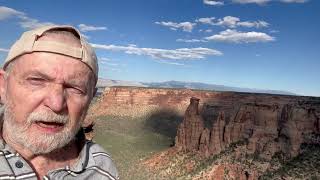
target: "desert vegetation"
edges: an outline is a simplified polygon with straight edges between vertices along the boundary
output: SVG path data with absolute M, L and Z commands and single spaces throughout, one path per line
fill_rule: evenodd
M 149 116 L 141 117 L 119 116 L 101 116 L 96 119 L 94 140 L 103 146 L 109 152 L 116 163 L 121 175 L 121 179 L 148 179 L 150 176 L 146 168 L 142 167 L 141 164 L 145 159 L 172 146 L 174 141 L 175 132 L 169 126 L 173 123 L 165 123 L 168 122 L 175 121 L 179 122 L 181 117 L 169 113 L 166 117 L 163 113 L 161 118 L 155 118 L 154 114 Z

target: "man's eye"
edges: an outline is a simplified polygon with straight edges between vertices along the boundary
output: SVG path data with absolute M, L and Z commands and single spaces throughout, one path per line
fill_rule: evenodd
M 84 91 L 79 88 L 75 87 L 67 87 L 68 91 L 75 94 L 82 94 L 80 95 L 84 94 Z
M 37 77 L 31 77 L 27 78 L 27 81 L 31 83 L 31 84 L 38 85 L 43 84 L 45 81 L 45 79 Z

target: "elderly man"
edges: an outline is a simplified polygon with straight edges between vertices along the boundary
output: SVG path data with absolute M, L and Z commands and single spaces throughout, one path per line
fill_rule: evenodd
M 4 105 L 3 120 L 0 121 L 2 126 L 0 133 L 0 179 L 118 179 L 118 173 L 109 155 L 98 145 L 90 141 L 85 140 L 82 125 L 90 103 L 96 91 L 95 87 L 98 76 L 97 58 L 92 48 L 75 28 L 68 26 L 47 26 L 23 33 L 21 37 L 11 48 L 5 61 L 3 68 L 0 72 L 0 90 L 1 100 Z

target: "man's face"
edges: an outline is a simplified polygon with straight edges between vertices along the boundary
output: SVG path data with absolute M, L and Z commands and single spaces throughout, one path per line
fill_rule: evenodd
M 4 77 L 3 83 L 1 83 L 1 98 L 5 106 L 3 131 L 11 141 L 31 150 L 35 154 L 44 154 L 67 145 L 74 137 L 78 131 L 84 118 L 93 94 L 93 75 L 90 69 L 84 64 L 78 60 L 67 56 L 57 54 L 40 52 L 28 54 L 22 56 L 14 62 L 13 66 L 7 77 Z

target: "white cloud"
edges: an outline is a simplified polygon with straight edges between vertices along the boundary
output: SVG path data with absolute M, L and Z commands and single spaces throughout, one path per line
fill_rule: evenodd
M 27 29 L 32 29 L 37 28 L 43 26 L 50 25 L 54 25 L 54 23 L 50 22 L 42 22 L 37 19 L 32 18 L 26 15 L 28 14 L 25 13 L 8 7 L 2 6 L 0 6 L 0 20 L 3 20 L 8 18 L 15 17 L 19 19 L 19 22 L 18 22 L 21 27 Z M 80 31 L 84 32 L 101 30 L 105 30 L 108 28 L 106 27 L 98 27 L 90 25 L 83 24 L 79 24 L 78 26 L 80 30 Z M 88 39 L 89 37 L 87 36 L 83 36 L 86 37 Z
M 0 48 L 0 52 L 8 52 L 9 50 L 10 49 Z
M 208 33 L 212 32 L 212 30 L 211 29 L 207 29 L 207 30 L 204 31 Z
M 213 49 L 198 47 L 199 48 L 184 48 L 169 50 L 171 49 L 164 49 L 146 48 L 142 48 L 135 46 L 124 46 L 110 45 L 94 44 L 90 44 L 95 48 L 102 49 L 112 51 L 116 51 L 123 52 L 127 54 L 142 55 L 148 56 L 152 58 L 159 59 L 183 60 L 199 59 L 203 59 L 207 56 L 212 55 L 218 56 L 223 54 L 223 53 L 217 50 Z
M 261 5 L 269 2 L 272 0 L 231 0 L 235 3 L 246 4 L 251 3 L 255 3 Z
M 103 57 L 100 57 L 99 60 L 102 61 L 108 62 L 113 61 L 109 58 Z
M 93 31 L 103 30 L 107 30 L 107 27 L 102 27 L 104 26 L 99 27 L 90 25 L 83 24 L 79 24 L 78 26 L 80 30 L 80 31 L 84 32 Z
M 216 25 L 225 26 L 229 27 L 234 28 L 238 25 L 236 24 L 241 20 L 237 17 L 230 16 L 226 16 L 222 19 L 218 19 L 218 22 L 214 24 Z
M 224 2 L 223 1 L 211 0 L 203 0 L 203 3 L 209 5 L 215 6 L 219 6 L 224 5 Z
M 309 0 L 280 0 L 281 2 L 290 3 L 304 3 L 308 1 Z
M 175 41 L 180 42 L 192 43 L 201 42 L 208 42 L 206 40 L 198 39 L 178 39 Z
M 271 30 L 270 33 L 279 33 L 281 31 L 277 30 Z
M 164 64 L 174 65 L 179 66 L 185 66 L 185 64 L 174 62 L 161 60 L 157 60 L 156 62 Z
M 18 16 L 24 16 L 24 13 L 4 6 L 0 6 L 0 20 L 3 20 L 11 17 Z
M 269 25 L 270 24 L 264 21 L 245 21 L 243 22 L 238 22 L 237 25 L 239 26 L 248 27 L 252 28 L 251 27 L 261 28 L 264 27 L 268 27 Z
M 2 6 L 0 6 L 0 20 L 3 20 L 8 18 L 15 17 L 19 19 L 19 25 L 23 28 L 28 29 L 32 29 L 47 25 L 52 25 L 55 23 L 47 22 L 40 22 L 39 20 L 32 18 L 28 17 L 24 12 L 18 11 L 11 8 L 6 7 Z
M 85 34 L 81 33 L 82 37 L 83 37 L 87 40 L 91 39 L 89 38 L 91 37 Z
M 196 20 L 196 22 L 204 24 L 214 25 L 227 27 L 231 28 L 235 28 L 239 26 L 252 28 L 253 27 L 257 28 L 268 27 L 269 25 L 270 24 L 265 21 L 260 21 L 262 20 L 256 21 L 240 21 L 240 18 L 231 16 L 225 16 L 225 17 L 217 19 L 217 21 L 215 17 L 210 17 L 200 18 Z
M 21 21 L 19 23 L 22 28 L 29 29 L 33 29 L 38 28 L 44 26 L 50 25 L 54 25 L 54 23 L 48 22 L 39 22 L 39 20 L 27 17 L 28 16 L 22 16 L 24 17 L 20 17 Z
M 245 27 L 249 27 L 249 28 L 253 27 L 257 28 L 268 27 L 269 25 L 270 24 L 264 21 L 258 20 L 260 21 L 240 21 L 240 18 L 231 16 L 225 16 L 225 17 L 221 19 L 221 18 L 215 23 L 214 24 L 214 25 L 223 26 L 231 28 L 235 28 L 239 26 Z
M 116 63 L 113 63 L 102 61 L 102 64 L 104 64 L 108 66 L 116 66 L 116 67 L 120 65 Z
M 168 27 L 172 30 L 176 30 L 180 28 L 184 31 L 189 32 L 191 32 L 196 24 L 197 23 L 185 22 L 178 23 L 172 22 L 167 22 L 161 21 L 163 22 L 155 22 L 155 24 L 157 24 Z
M 209 37 L 207 37 L 204 39 L 215 41 L 233 43 L 245 43 L 262 42 L 266 42 L 275 41 L 275 38 L 265 33 L 259 32 L 242 32 L 234 30 L 228 29 L 224 31 L 223 31 L 218 34 L 213 35 Z
M 196 22 L 200 22 L 200 23 L 213 25 L 214 24 L 213 19 L 214 21 L 215 17 L 208 17 L 206 18 L 200 18 L 196 20 Z
M 235 3 L 246 4 L 253 3 L 261 5 L 266 4 L 269 2 L 274 1 L 276 1 L 286 3 L 304 3 L 310 1 L 308 0 L 233 0 L 231 1 Z
M 99 65 L 101 69 L 108 71 L 109 71 L 123 72 L 124 68 L 128 65 L 123 63 L 122 63 L 119 61 L 105 57 L 98 57 Z

